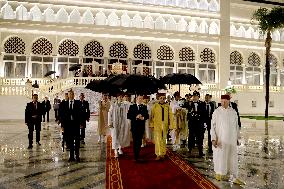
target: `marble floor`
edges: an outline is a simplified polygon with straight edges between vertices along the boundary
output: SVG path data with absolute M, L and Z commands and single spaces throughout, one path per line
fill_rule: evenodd
M 98 189 L 105 188 L 105 164 L 106 152 L 105 145 L 97 143 L 96 127 L 97 123 L 94 117 L 88 124 L 86 134 L 86 144 L 80 149 L 82 162 L 78 163 L 68 163 L 68 152 L 62 152 L 60 128 L 54 121 L 42 124 L 41 141 L 42 146 L 36 146 L 31 150 L 27 150 L 28 143 L 27 134 L 27 130 L 23 120 L 0 120 L 0 189 L 37 189 L 52 188 L 56 189 L 67 188 L 75 189 L 80 188 L 91 188 Z M 246 119 L 242 119 L 243 127 L 241 133 L 242 136 L 239 154 L 239 177 L 247 183 L 243 188 L 256 189 L 284 189 L 284 166 L 283 151 L 284 121 L 271 121 L 265 127 L 265 122 Z M 193 156 L 189 157 L 186 150 L 180 149 L 178 153 L 197 168 L 201 172 L 221 188 L 242 188 L 227 182 L 218 182 L 214 180 L 212 161 L 212 157 L 206 155 L 202 160 Z

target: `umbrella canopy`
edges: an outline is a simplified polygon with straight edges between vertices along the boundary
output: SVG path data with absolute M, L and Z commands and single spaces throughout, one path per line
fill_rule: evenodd
M 161 78 L 160 79 L 162 83 L 166 84 L 170 84 L 174 85 L 178 84 L 179 86 L 179 92 L 180 90 L 180 85 L 183 84 L 191 85 L 194 84 L 202 84 L 196 77 L 190 74 L 182 73 L 172 73 L 174 74 L 169 74 Z
M 103 93 L 107 93 L 111 95 L 112 96 L 116 95 L 117 93 L 121 92 L 120 89 L 113 85 L 112 85 L 105 80 L 94 80 L 87 84 L 87 86 L 85 88 L 89 89 L 96 92 Z
M 110 79 L 109 78 L 109 82 L 117 87 L 122 91 L 128 94 L 136 94 L 134 95 L 141 94 L 143 95 L 157 93 L 159 89 L 166 89 L 166 86 L 157 79 L 154 77 L 150 76 L 146 76 L 138 74 L 129 74 L 127 75 L 119 75 L 115 76 Z
M 69 66 L 69 71 L 75 71 L 76 70 L 81 69 L 82 64 L 81 66 L 81 64 L 75 64 L 76 65 L 72 65 L 70 68 Z
M 46 77 L 56 73 L 55 71 L 49 71 L 43 76 Z
M 172 73 L 174 74 L 169 74 L 161 78 L 162 83 L 167 84 L 173 84 L 171 85 L 180 84 L 189 84 L 187 85 L 196 84 L 202 84 L 196 77 L 190 74 L 180 73 Z

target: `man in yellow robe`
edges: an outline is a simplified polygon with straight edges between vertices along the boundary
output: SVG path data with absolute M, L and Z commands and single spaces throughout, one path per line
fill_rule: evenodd
M 167 134 L 169 129 L 175 129 L 175 125 L 174 124 L 172 111 L 168 103 L 165 102 L 166 98 L 165 93 L 159 93 L 158 102 L 156 102 L 153 106 L 151 110 L 150 124 L 150 128 L 153 128 L 154 132 L 155 153 L 157 157 L 156 160 L 160 160 L 165 158 L 166 153 L 166 146 Z

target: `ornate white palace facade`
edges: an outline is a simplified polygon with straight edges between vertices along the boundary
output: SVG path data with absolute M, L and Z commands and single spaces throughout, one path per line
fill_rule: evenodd
M 259 34 L 258 27 L 251 22 L 252 12 L 262 6 L 270 9 L 270 5 L 237 0 L 94 0 L 14 0 L 0 2 L 1 13 L 0 18 L 0 79 L 0 95 L 25 94 L 27 90 L 22 88 L 27 78 L 39 81 L 41 93 L 50 97 L 68 87 L 85 86 L 84 79 L 74 82 L 74 73 L 67 71 L 69 67 L 80 62 L 90 75 L 100 75 L 106 72 L 119 73 L 135 73 L 152 74 L 157 77 L 179 72 L 193 74 L 203 82 L 201 94 L 210 93 L 216 98 L 224 92 L 224 88 L 230 83 L 236 88 L 237 93 L 234 97 L 238 102 L 242 114 L 260 114 L 264 112 L 265 53 L 264 40 Z M 270 114 L 282 114 L 284 91 L 284 30 L 278 30 L 273 32 L 270 87 L 271 95 Z M 55 71 L 59 79 L 52 83 L 43 77 L 47 71 Z M 188 87 L 184 86 L 181 94 L 189 93 Z

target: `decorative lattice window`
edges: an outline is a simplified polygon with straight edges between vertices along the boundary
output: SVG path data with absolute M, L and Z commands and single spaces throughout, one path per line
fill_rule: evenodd
M 85 56 L 99 57 L 103 57 L 104 53 L 104 49 L 102 45 L 97 41 L 92 41 L 88 43 L 84 48 L 84 52 Z
M 211 49 L 207 48 L 206 48 L 201 52 L 200 56 L 201 60 L 201 62 L 212 63 L 214 63 L 216 58 L 215 55 L 215 54 Z
M 53 47 L 51 42 L 45 38 L 40 38 L 34 42 L 32 46 L 32 52 L 33 54 L 42 55 L 51 55 L 52 53 L 52 51 Z
M 141 59 L 151 59 L 151 50 L 145 43 L 141 43 L 137 45 L 134 49 L 134 58 Z
M 157 51 L 157 58 L 160 60 L 173 60 L 174 56 L 174 52 L 173 51 L 170 47 L 166 45 L 162 45 Z
M 115 42 L 110 48 L 109 53 L 110 57 L 115 58 L 127 58 L 128 56 L 128 50 L 127 48 L 123 43 L 119 42 Z
M 179 52 L 179 57 L 180 61 L 194 61 L 195 59 L 195 54 L 193 50 L 189 47 L 186 47 L 182 48 Z
M 24 54 L 25 52 L 25 43 L 21 38 L 17 37 L 10 37 L 4 44 L 4 49 L 5 53 L 11 53 L 20 54 Z
M 237 51 L 233 51 L 230 55 L 230 64 L 235 65 L 241 65 L 243 62 L 243 58 L 241 54 L 242 53 L 240 53 Z
M 259 55 L 255 54 L 257 53 L 252 52 L 252 54 L 251 52 L 248 58 L 248 64 L 251 66 L 260 66 L 261 62 Z
M 79 47 L 74 41 L 70 39 L 67 39 L 63 41 L 59 46 L 59 47 L 58 51 L 59 55 L 72 56 L 77 56 L 79 52 Z
M 277 67 L 278 63 L 278 61 L 276 57 L 272 54 L 270 54 L 269 59 L 270 65 L 275 68 Z

